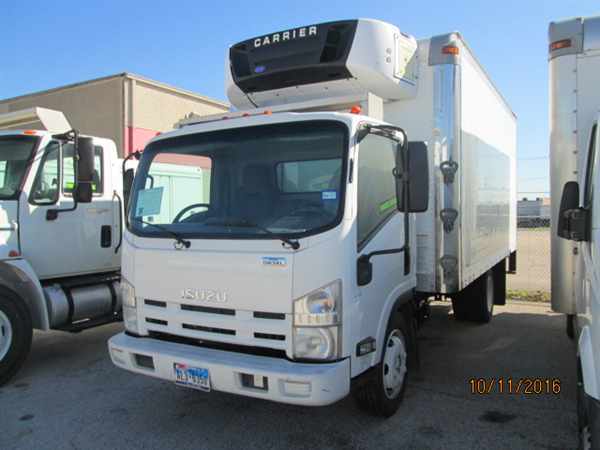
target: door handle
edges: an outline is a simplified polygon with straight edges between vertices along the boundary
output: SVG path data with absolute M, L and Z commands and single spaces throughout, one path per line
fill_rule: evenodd
M 101 246 L 102 248 L 106 248 L 111 247 L 112 241 L 112 226 L 110 225 L 103 225 L 101 228 Z

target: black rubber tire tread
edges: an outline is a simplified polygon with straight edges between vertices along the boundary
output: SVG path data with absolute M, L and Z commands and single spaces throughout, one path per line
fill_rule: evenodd
M 411 331 L 407 325 L 406 321 L 401 312 L 396 311 L 390 319 L 387 327 L 383 346 L 387 341 L 388 337 L 392 330 L 399 329 L 404 335 L 407 353 L 407 371 L 403 387 L 398 396 L 394 399 L 387 398 L 384 392 L 383 381 L 383 353 L 382 360 L 379 364 L 370 370 L 365 381 L 353 391 L 354 398 L 359 408 L 375 416 L 387 418 L 393 416 L 399 408 L 404 396 L 410 370 L 410 363 L 413 344 L 411 341 Z
M 26 304 L 16 295 L 3 290 L 0 294 L 0 309 L 9 319 L 11 323 L 13 336 L 12 342 L 7 354 L 0 362 L 0 386 L 2 386 L 11 380 L 23 365 L 29 353 L 31 346 L 33 331 L 31 316 Z
M 478 323 L 489 323 L 493 316 L 493 304 L 490 312 L 487 306 L 486 272 L 464 289 L 452 297 L 453 312 L 456 320 L 463 321 L 468 321 Z M 494 282 L 494 294 L 496 289 Z M 492 280 L 495 281 L 493 276 L 492 272 Z
M 507 292 L 506 289 L 506 280 L 507 276 L 506 271 L 506 262 L 504 259 L 492 268 L 494 280 L 494 305 L 505 305 L 506 303 Z

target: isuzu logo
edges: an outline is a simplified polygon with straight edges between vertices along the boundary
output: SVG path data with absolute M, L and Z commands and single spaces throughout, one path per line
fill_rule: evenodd
M 261 37 L 254 39 L 254 48 L 262 47 L 278 43 L 292 40 L 301 39 L 317 35 L 317 26 L 308 26 L 272 34 Z
M 194 300 L 215 303 L 227 303 L 227 294 L 221 291 L 209 289 L 189 288 L 184 288 L 181 293 L 181 298 L 187 300 Z

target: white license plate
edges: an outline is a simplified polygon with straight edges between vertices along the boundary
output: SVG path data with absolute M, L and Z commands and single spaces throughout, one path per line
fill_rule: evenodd
M 174 369 L 175 382 L 176 384 L 188 387 L 205 391 L 210 391 L 210 378 L 208 369 L 193 367 L 179 363 L 174 363 L 173 369 Z

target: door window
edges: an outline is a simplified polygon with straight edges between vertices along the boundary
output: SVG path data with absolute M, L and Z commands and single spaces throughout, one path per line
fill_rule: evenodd
M 69 143 L 63 146 L 63 192 L 67 194 L 72 194 L 75 184 L 75 170 L 74 145 Z M 94 146 L 94 172 L 92 186 L 92 191 L 94 195 L 103 193 L 103 149 L 99 146 Z
M 396 184 L 393 170 L 396 164 L 396 142 L 381 136 L 369 134 L 361 141 L 359 150 L 358 163 L 358 238 L 359 248 L 366 243 L 397 210 L 396 193 Z
M 59 153 L 59 146 L 58 142 L 51 142 L 47 147 L 39 168 L 33 185 L 31 201 L 35 204 L 53 204 L 58 200 L 59 188 L 59 167 L 58 163 Z

